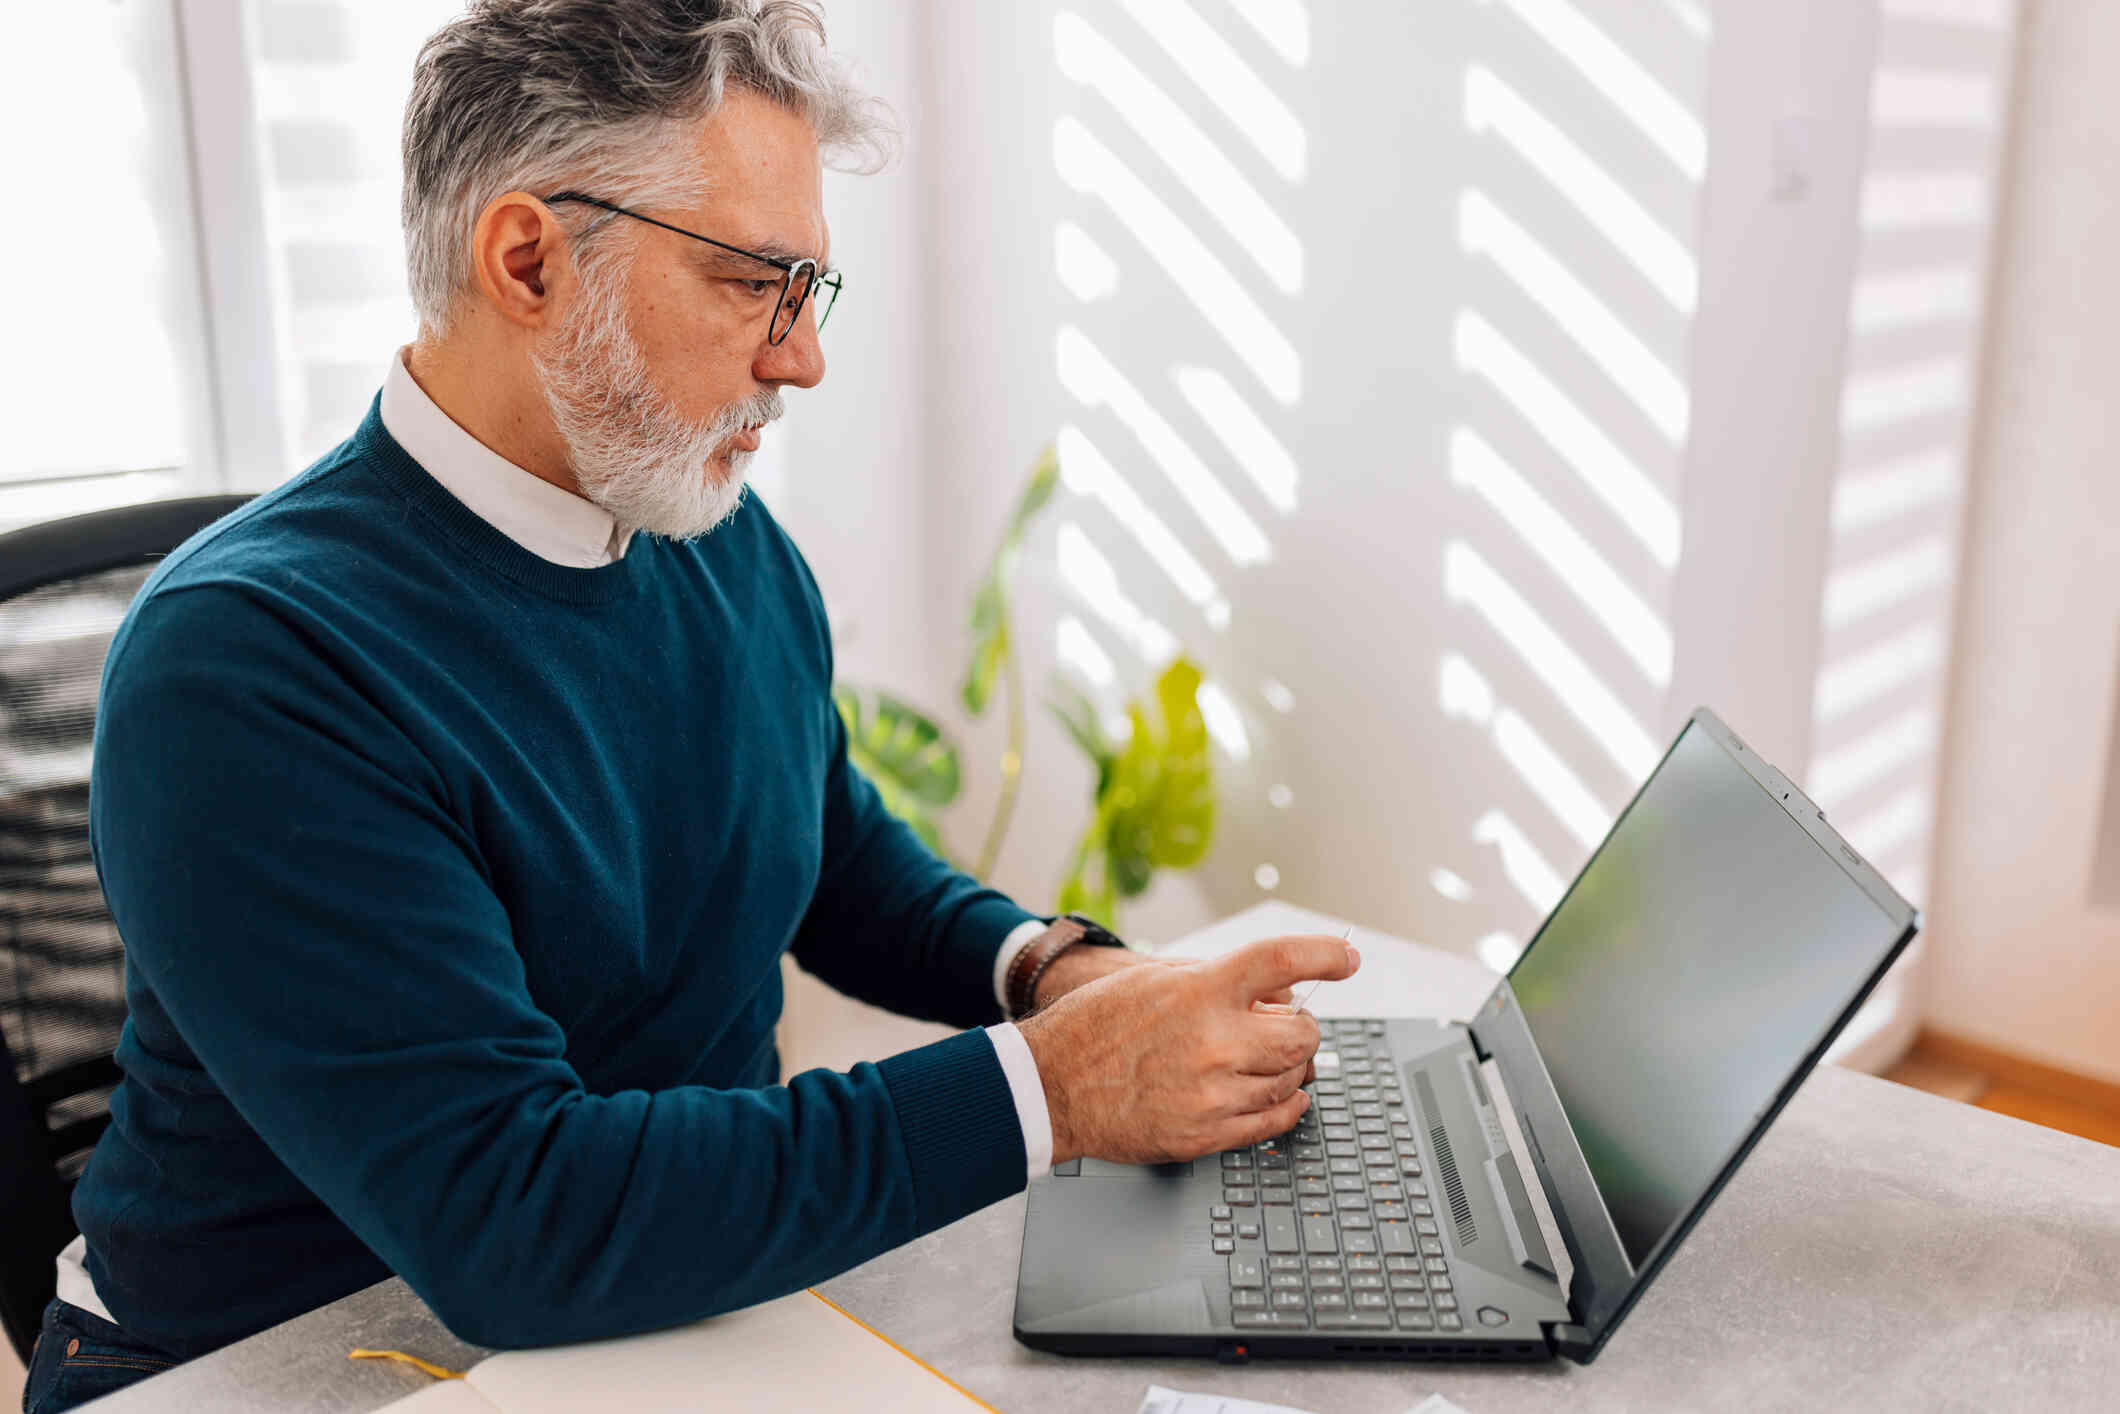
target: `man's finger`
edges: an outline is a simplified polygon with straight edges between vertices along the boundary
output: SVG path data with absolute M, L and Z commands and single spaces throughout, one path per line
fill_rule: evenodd
M 1215 965 L 1232 981 L 1246 1003 L 1292 987 L 1296 983 L 1314 980 L 1341 980 L 1353 974 L 1359 965 L 1359 953 L 1341 938 L 1322 935 L 1291 935 L 1256 942 L 1223 957 Z
M 1243 1031 L 1245 1054 L 1235 1068 L 1242 1075 L 1277 1075 L 1305 1064 L 1314 1056 L 1321 1042 L 1321 1033 L 1315 1018 L 1308 1013 L 1255 1010 Z

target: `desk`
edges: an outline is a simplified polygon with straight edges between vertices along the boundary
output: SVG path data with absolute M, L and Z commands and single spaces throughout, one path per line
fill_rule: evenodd
M 823 1284 L 823 1293 L 1007 1414 L 1131 1414 L 1150 1382 L 1286 1403 L 1322 1414 L 1396 1414 L 1436 1390 L 1476 1414 L 1539 1410 L 1785 1409 L 2110 1411 L 2120 1387 L 2120 1151 L 1852 1073 L 1827 1068 L 1806 1084 L 1594 1364 L 1503 1368 L 1312 1363 L 1226 1367 L 1207 1362 L 1059 1357 L 1018 1346 L 1009 1329 L 1023 1198 L 996 1205 Z M 390 1364 L 346 1360 L 354 1346 L 401 1348 L 461 1369 L 483 1353 L 454 1339 L 402 1283 L 390 1280 L 94 1404 L 102 1411 L 312 1411 L 345 1414 L 374 1410 L 423 1386 L 426 1377 Z M 1363 939 L 1366 988 L 1413 983 L 1446 1000 L 1481 983 L 1476 968 L 1430 949 Z M 1255 910 L 1186 941 L 1184 951 L 1211 951 L 1270 922 L 1277 931 L 1297 915 Z M 1370 989 L 1327 983 L 1312 1004 L 1322 1015 L 1383 1012 Z

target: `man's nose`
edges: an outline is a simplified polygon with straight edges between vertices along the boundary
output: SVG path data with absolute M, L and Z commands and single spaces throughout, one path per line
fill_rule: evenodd
M 763 340 L 753 366 L 754 377 L 761 383 L 790 384 L 809 389 L 821 382 L 825 372 L 825 364 L 812 307 L 805 307 L 784 340 L 778 344 Z

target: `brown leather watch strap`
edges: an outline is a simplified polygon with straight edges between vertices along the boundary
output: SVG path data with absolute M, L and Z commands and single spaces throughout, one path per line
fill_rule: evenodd
M 1064 915 L 1052 922 L 1044 932 L 1023 947 L 1009 965 L 1005 979 L 1008 1019 L 1015 1020 L 1027 1015 L 1034 1009 L 1037 983 L 1054 960 L 1068 949 L 1082 942 L 1089 931 L 1081 922 Z

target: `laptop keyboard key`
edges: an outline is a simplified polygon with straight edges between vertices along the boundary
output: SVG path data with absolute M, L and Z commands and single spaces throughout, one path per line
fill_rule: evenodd
M 1361 1329 L 1392 1330 L 1392 1320 L 1388 1312 L 1361 1310 L 1351 1310 L 1343 1312 L 1319 1312 L 1314 1320 L 1319 1329 Z
M 1264 1233 L 1266 1248 L 1269 1253 L 1297 1253 L 1302 1250 L 1298 1237 L 1297 1218 L 1287 1208 L 1269 1207 L 1262 1211 Z
M 1335 1225 L 1330 1218 L 1307 1216 L 1301 1220 L 1301 1232 L 1303 1247 L 1309 1252 L 1315 1254 L 1326 1254 L 1335 1253 L 1339 1250 Z
M 1302 1329 L 1308 1326 L 1307 1314 L 1301 1311 L 1271 1310 L 1250 1310 L 1241 1309 L 1233 1311 L 1232 1320 L 1236 1327 L 1246 1329 Z
M 1257 1288 L 1264 1286 L 1264 1270 L 1261 1261 L 1255 1257 L 1230 1256 L 1229 1261 L 1229 1281 L 1232 1288 Z
M 1414 1235 L 1404 1222 L 1386 1222 L 1378 1228 L 1384 1252 L 1411 1255 L 1417 1249 Z
M 1307 1298 L 1302 1290 L 1284 1290 L 1276 1289 L 1270 1293 L 1272 1309 L 1283 1311 L 1291 1310 L 1301 1312 L 1307 1309 Z
M 1264 1290 L 1254 1289 L 1237 1289 L 1232 1292 L 1232 1306 L 1238 1308 L 1263 1308 L 1267 1302 Z

